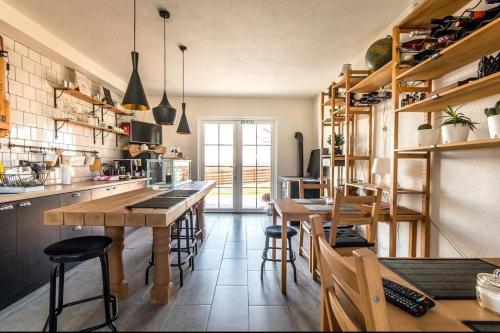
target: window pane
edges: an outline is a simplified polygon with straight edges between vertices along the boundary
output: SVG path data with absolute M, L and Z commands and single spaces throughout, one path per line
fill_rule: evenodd
M 260 167 L 256 169 L 256 173 L 257 185 L 259 187 L 271 187 L 271 168 L 269 167 Z
M 256 146 L 243 146 L 242 149 L 242 165 L 245 166 L 255 166 L 256 164 L 256 157 L 257 159 L 256 152 Z
M 255 145 L 256 143 L 256 127 L 258 127 L 254 124 L 242 124 L 242 144 L 245 145 Z
M 205 146 L 205 166 L 216 166 L 219 164 L 218 157 L 218 147 L 216 146 Z
M 254 167 L 243 167 L 242 170 L 242 186 L 245 187 L 255 187 L 256 185 L 256 168 Z
M 231 188 L 219 188 L 219 208 L 233 208 L 233 189 Z
M 218 208 L 218 190 L 217 188 L 213 188 L 208 194 L 205 199 L 205 204 L 207 208 Z
M 242 207 L 245 208 L 256 208 L 257 198 L 256 189 L 254 188 L 244 188 L 242 191 Z
M 205 144 L 218 144 L 218 124 L 205 124 Z
M 233 166 L 233 146 L 219 146 L 219 160 L 220 166 Z
M 232 187 L 233 185 L 233 168 L 231 167 L 220 167 L 219 170 L 219 179 L 218 186 L 223 187 Z
M 209 180 L 218 181 L 218 167 L 205 167 L 204 174 L 204 178 L 205 180 Z
M 257 144 L 262 145 L 271 145 L 271 124 L 259 124 L 257 127 Z
M 219 143 L 222 144 L 227 144 L 232 145 L 233 143 L 233 125 L 231 124 L 220 124 L 219 127 Z
M 257 165 L 260 166 L 271 166 L 271 147 L 269 146 L 258 146 L 257 149 Z

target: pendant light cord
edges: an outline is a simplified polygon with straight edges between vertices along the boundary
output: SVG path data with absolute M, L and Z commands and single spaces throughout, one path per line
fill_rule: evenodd
M 134 26 L 133 24 L 134 30 L 134 36 L 133 40 L 134 46 L 134 53 L 136 50 L 136 0 L 134 0 Z
M 182 80 L 183 84 L 182 82 L 183 93 L 183 102 L 184 104 L 184 99 L 185 95 L 184 90 L 184 80 L 185 82 L 184 75 L 184 50 L 182 52 L 183 56 L 182 57 L 183 61 Z
M 164 90 L 166 93 L 166 18 L 164 18 L 164 53 Z

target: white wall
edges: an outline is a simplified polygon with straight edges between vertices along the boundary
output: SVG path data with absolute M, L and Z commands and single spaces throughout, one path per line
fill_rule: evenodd
M 293 137 L 296 131 L 302 132 L 304 136 L 304 163 L 306 168 L 310 150 L 318 147 L 313 136 L 315 123 L 313 118 L 314 98 L 230 98 L 208 97 L 190 97 L 186 99 L 187 106 L 186 111 L 192 135 L 180 135 L 176 133 L 177 126 L 181 113 L 181 98 L 169 98 L 172 105 L 177 108 L 177 123 L 173 126 L 163 126 L 164 146 L 178 145 L 184 153 L 193 160 L 194 169 L 192 174 L 196 176 L 198 172 L 197 148 L 199 131 L 199 119 L 216 118 L 271 118 L 276 120 L 277 142 L 277 175 L 297 175 L 297 140 Z M 152 111 L 137 114 L 137 119 L 153 122 Z M 160 97 L 149 97 L 149 104 L 154 107 L 159 103 Z
M 431 256 L 448 257 L 479 257 L 498 256 L 500 249 L 498 238 L 500 231 L 500 149 L 488 149 L 433 153 L 431 168 Z M 387 135 L 382 131 L 383 123 L 383 105 L 376 106 L 375 114 L 375 143 L 374 156 L 382 158 L 385 146 L 390 158 L 393 147 L 392 136 L 392 111 L 391 104 L 389 101 L 386 105 L 386 124 L 390 127 Z M 461 110 L 479 124 L 477 133 L 470 133 L 469 140 L 475 140 L 488 137 L 486 118 L 483 113 L 484 107 L 493 106 L 500 98 L 500 94 L 468 103 Z M 400 147 L 416 147 L 416 129 L 423 119 L 423 114 L 405 114 L 400 117 L 399 138 Z M 398 182 L 402 187 L 421 189 L 422 170 L 420 161 L 400 161 L 400 170 Z M 475 62 L 457 70 L 434 82 L 434 89 L 476 75 L 477 61 Z M 407 256 L 408 246 L 408 225 L 402 222 L 398 231 L 398 256 Z M 380 254 L 388 255 L 388 225 L 380 223 L 379 228 Z M 400 204 L 419 210 L 421 203 L 421 196 L 401 196 Z M 345 59 L 345 63 L 352 63 L 354 69 L 366 69 L 363 52 L 353 59 Z M 393 25 L 401 18 L 397 18 L 373 39 L 382 38 L 391 33 Z M 366 122 L 360 121 L 359 132 L 367 132 Z M 314 103 L 319 111 L 319 95 Z M 359 144 L 358 149 L 366 149 L 364 144 Z M 358 178 L 362 178 L 363 173 L 358 172 Z M 319 133 L 315 136 L 319 143 Z M 435 124 L 440 124 L 440 120 L 436 120 Z M 315 126 L 318 132 L 321 127 Z M 358 170 L 362 166 L 358 163 Z

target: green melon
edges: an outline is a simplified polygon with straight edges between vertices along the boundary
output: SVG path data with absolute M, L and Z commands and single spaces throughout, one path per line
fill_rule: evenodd
M 368 49 L 365 56 L 365 62 L 367 66 L 370 70 L 375 71 L 382 67 L 390 61 L 392 60 L 392 37 L 388 35 L 386 38 L 379 39 L 372 44 Z

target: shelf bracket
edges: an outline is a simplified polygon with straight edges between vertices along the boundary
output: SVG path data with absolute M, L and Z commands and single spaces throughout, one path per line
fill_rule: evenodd
M 93 141 L 95 145 L 96 143 L 97 136 L 101 135 L 103 132 L 103 130 L 99 130 L 93 129 L 93 139 L 94 137 Z M 96 135 L 96 131 L 98 132 Z
M 62 125 L 58 126 L 57 127 L 58 120 L 54 120 L 55 137 L 55 139 L 58 139 L 58 131 L 68 122 L 67 118 L 66 120 L 62 121 Z
M 57 93 L 59 89 L 54 88 L 53 91 L 54 104 L 54 108 L 56 108 L 58 107 L 57 102 L 60 97 L 64 94 L 64 90 L 60 89 L 60 93 L 59 94 Z
M 102 131 L 101 139 L 102 141 L 102 145 L 104 145 L 104 139 L 108 137 L 111 132 L 107 132 L 105 136 L 104 131 L 103 129 Z

